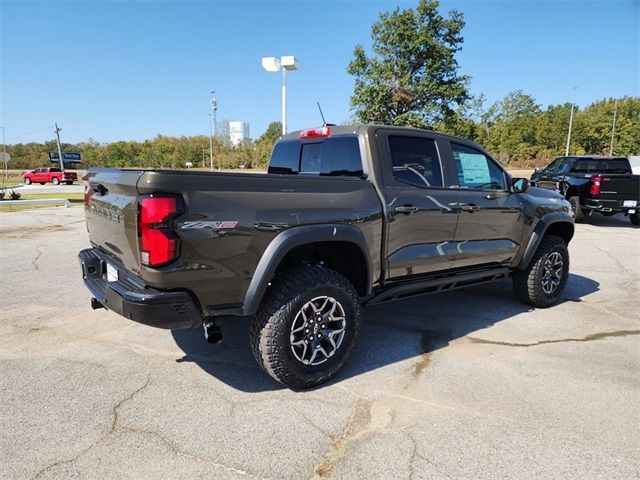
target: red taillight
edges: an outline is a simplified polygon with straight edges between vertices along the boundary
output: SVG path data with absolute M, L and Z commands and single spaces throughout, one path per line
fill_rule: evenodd
M 598 195 L 600 194 L 601 182 L 601 178 L 600 176 L 596 176 L 591 179 L 591 181 L 590 194 L 593 196 Z
M 315 138 L 319 138 L 328 137 L 330 134 L 330 126 L 325 126 L 323 127 L 301 130 L 300 135 L 300 139 Z
M 139 202 L 138 224 L 139 228 L 141 263 L 148 266 L 155 267 L 169 263 L 177 257 L 177 239 L 175 233 L 169 228 L 168 221 L 180 211 L 177 197 L 150 195 L 141 198 Z

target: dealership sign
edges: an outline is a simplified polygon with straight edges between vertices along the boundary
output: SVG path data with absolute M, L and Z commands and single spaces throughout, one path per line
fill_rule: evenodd
M 81 163 L 81 153 L 63 152 L 62 155 L 64 163 Z M 49 157 L 51 162 L 59 163 L 59 156 L 58 152 L 52 152 L 49 152 Z

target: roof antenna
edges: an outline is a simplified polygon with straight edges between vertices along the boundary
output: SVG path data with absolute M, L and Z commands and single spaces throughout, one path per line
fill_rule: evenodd
M 327 123 L 324 116 L 319 102 L 317 102 L 317 105 L 321 115 L 323 122 L 323 127 L 332 126 L 336 126 L 335 124 Z
M 323 126 L 327 126 L 327 124 L 320 105 L 319 101 L 317 101 L 317 105 L 323 122 Z

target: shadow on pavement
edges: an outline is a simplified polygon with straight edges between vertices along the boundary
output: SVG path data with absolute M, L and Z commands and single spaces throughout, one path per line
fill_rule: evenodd
M 445 347 L 450 341 L 533 309 L 515 300 L 510 280 L 440 294 L 428 295 L 381 305 L 365 309 L 365 320 L 353 355 L 345 368 L 331 383 L 336 383 L 348 378 Z M 245 392 L 258 392 L 285 388 L 272 380 L 256 363 L 250 350 L 248 319 L 227 320 L 219 322 L 225 336 L 223 343 L 213 346 L 206 342 L 201 329 L 173 330 L 172 334 L 176 343 L 186 354 L 176 362 L 194 362 L 208 373 L 232 387 Z M 599 290 L 599 283 L 582 276 L 571 274 L 561 302 L 580 302 L 584 297 Z
M 594 213 L 590 216 L 585 217 L 582 223 L 595 226 L 602 227 L 610 227 L 627 228 L 636 229 L 640 227 L 633 226 L 628 216 L 624 216 L 623 214 L 618 214 L 610 216 L 605 216 L 601 214 Z

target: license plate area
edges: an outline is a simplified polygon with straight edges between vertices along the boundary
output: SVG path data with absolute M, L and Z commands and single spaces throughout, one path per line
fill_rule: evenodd
M 119 279 L 118 268 L 113 265 L 107 262 L 106 265 L 107 282 L 111 283 L 112 282 L 117 282 Z
M 623 207 L 632 207 L 632 208 L 637 206 L 637 201 L 635 200 L 627 200 L 623 201 Z

